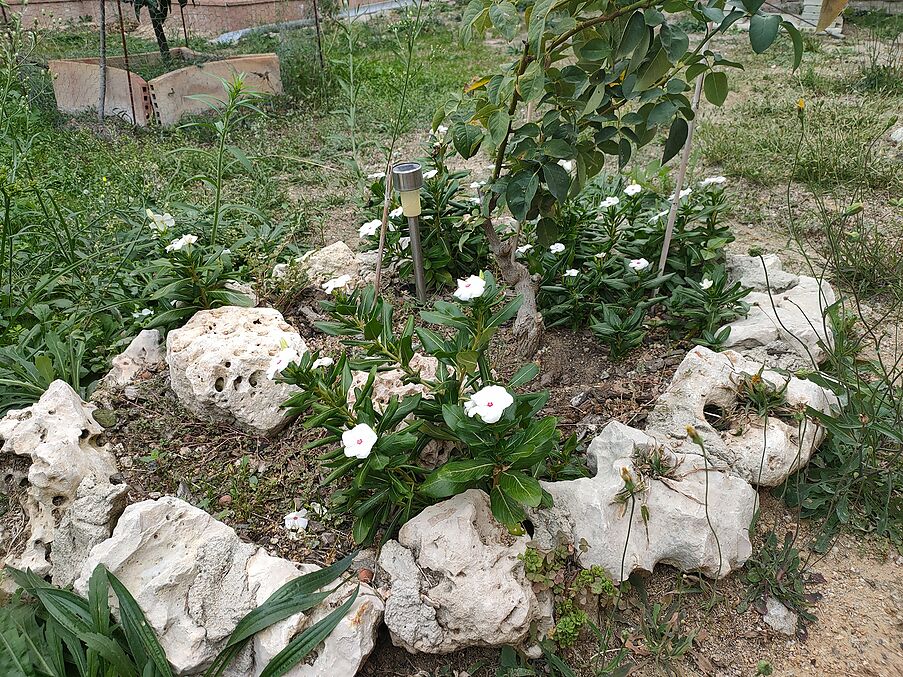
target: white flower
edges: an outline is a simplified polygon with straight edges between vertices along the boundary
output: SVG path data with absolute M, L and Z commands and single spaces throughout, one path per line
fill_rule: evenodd
M 155 213 L 151 210 L 147 208 L 146 213 L 150 221 L 150 228 L 155 231 L 162 234 L 175 226 L 175 220 L 169 213 L 159 214 Z
M 533 245 L 528 243 L 523 245 L 516 248 L 516 252 L 519 254 L 523 254 L 533 249 Z
M 679 198 L 682 199 L 688 196 L 693 192 L 691 187 L 681 190 L 679 194 Z M 673 192 L 669 197 L 669 200 L 673 200 L 675 196 Z
M 640 258 L 628 261 L 628 266 L 635 271 L 639 272 L 647 269 L 650 265 L 649 261 L 644 258 Z
M 561 159 L 556 163 L 560 166 L 567 172 L 571 172 L 574 167 L 574 162 L 570 160 Z
M 311 367 L 315 369 L 318 368 L 324 368 L 334 365 L 334 360 L 330 357 L 321 357 L 316 360 L 312 363 Z
M 619 197 L 611 196 L 606 198 L 600 203 L 600 207 L 605 208 L 605 209 L 617 206 L 620 202 Z
M 705 187 L 711 185 L 721 185 L 726 183 L 726 177 L 722 176 L 717 176 L 713 177 L 707 177 L 698 184 L 702 187 Z
M 624 193 L 629 196 L 635 196 L 642 192 L 642 186 L 638 184 L 634 183 L 629 185 L 624 188 Z
M 482 204 L 480 198 L 476 197 L 471 197 L 473 198 L 468 198 L 468 201 L 474 204 L 478 205 Z
M 342 433 L 342 441 L 344 448 L 344 456 L 351 458 L 366 459 L 370 454 L 373 447 L 376 443 L 378 439 L 376 432 L 367 424 L 358 424 L 353 428 Z
M 564 277 L 574 277 L 578 276 L 579 272 L 577 269 L 567 269 L 564 273 Z
M 373 179 L 382 178 L 386 175 L 382 172 L 373 172 L 375 173 L 368 174 L 367 177 L 369 179 Z
M 381 219 L 375 219 L 363 224 L 359 229 L 359 238 L 369 237 L 375 235 L 381 226 Z
M 670 212 L 670 210 L 663 210 L 656 214 L 651 220 L 652 222 L 657 221 L 664 217 L 668 216 Z M 673 194 L 672 197 L 673 199 Z
M 706 290 L 707 290 L 713 286 L 713 281 L 710 279 L 706 277 L 707 278 L 703 278 L 702 282 L 700 284 L 701 289 Z
M 401 237 L 399 240 L 399 245 L 402 249 L 406 249 L 409 247 L 410 243 L 410 237 Z
M 423 176 L 424 179 L 431 179 L 435 177 L 437 175 L 438 171 L 435 169 L 431 169 L 424 173 Z
M 274 267 L 272 271 L 272 277 L 277 278 L 283 278 L 287 274 L 289 267 L 289 263 L 277 263 Z
M 448 131 L 448 127 L 440 124 L 436 129 L 436 130 L 431 133 L 436 136 L 441 136 L 445 135 Z
M 565 251 L 565 245 L 559 242 L 555 242 L 549 247 L 549 251 L 554 254 L 560 253 Z
M 464 403 L 464 409 L 468 416 L 472 417 L 479 415 L 482 421 L 489 424 L 493 424 L 499 421 L 504 412 L 515 400 L 505 388 L 495 385 L 491 385 L 483 388 L 472 395 L 469 400 Z
M 288 532 L 289 540 L 297 540 L 300 536 L 300 532 L 305 530 L 308 525 L 307 510 L 301 510 L 284 515 L 284 527 Z
M 311 511 L 318 517 L 322 517 L 326 514 L 327 510 L 324 506 L 317 502 L 311 502 L 310 507 Z
M 323 290 L 328 294 L 332 294 L 335 290 L 343 289 L 348 286 L 352 278 L 348 273 L 335 278 L 331 279 L 322 285 Z
M 461 301 L 469 301 L 473 299 L 478 298 L 484 293 L 486 284 L 485 280 L 481 277 L 472 275 L 466 279 L 457 279 L 458 289 L 452 294 Z
M 221 253 L 223 255 L 229 255 L 231 254 L 231 250 L 228 248 L 224 248 Z
M 140 311 L 132 313 L 133 318 L 139 319 L 143 317 L 147 317 L 148 316 L 153 315 L 154 311 L 148 308 L 145 308 Z
M 602 251 L 604 252 L 599 252 L 594 255 L 594 258 L 602 260 L 607 254 L 607 252 Z
M 187 234 L 179 238 L 174 240 L 164 248 L 166 252 L 178 251 L 197 242 L 198 238 L 192 234 Z
M 273 379 L 277 373 L 280 373 L 292 363 L 296 363 L 302 358 L 294 348 L 287 347 L 280 350 L 272 359 L 266 372 L 268 379 Z
M 403 215 L 403 208 L 401 207 L 397 207 L 397 208 L 390 211 L 388 215 L 392 218 L 396 218 L 399 217 Z
M 470 188 L 473 189 L 478 189 L 487 183 L 484 181 L 475 181 L 470 184 Z

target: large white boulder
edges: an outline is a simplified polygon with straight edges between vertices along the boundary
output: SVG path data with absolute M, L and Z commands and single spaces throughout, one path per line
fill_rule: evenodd
M 389 589 L 384 618 L 394 644 L 413 652 L 443 654 L 473 645 L 486 646 L 519 645 L 530 638 L 531 630 L 547 624 L 551 616 L 550 606 L 538 599 L 525 575 L 520 557 L 527 548 L 528 537 L 513 537 L 491 514 L 489 496 L 474 488 L 425 510 L 402 527 L 397 541 L 390 541 L 382 547 L 378 566 L 387 577 Z
M 657 563 L 664 562 L 685 571 L 698 571 L 710 577 L 723 577 L 743 564 L 752 552 L 748 533 L 756 502 L 756 492 L 744 480 L 707 467 L 701 456 L 676 454 L 650 435 L 617 422 L 611 422 L 591 443 L 588 450 L 591 465 L 595 466 L 595 476 L 570 481 L 541 483 L 554 499 L 553 509 L 533 511 L 536 544 L 542 548 L 552 548 L 563 540 L 576 544 L 585 541 L 586 549 L 579 553 L 579 562 L 583 567 L 600 566 L 617 582 L 626 579 L 635 570 L 652 571 Z M 624 490 L 626 476 L 636 485 L 632 498 Z M 652 469 L 652 458 L 660 459 L 659 470 L 667 469 L 662 476 Z
M 79 395 L 65 382 L 58 380 L 53 382 L 39 400 L 33 406 L 8 412 L 0 421 L 0 464 L 5 485 L 15 488 L 7 493 L 20 495 L 20 501 L 27 516 L 29 533 L 23 554 L 8 563 L 19 568 L 29 567 L 41 576 L 50 573 L 51 566 L 47 559 L 49 547 L 54 539 L 54 529 L 75 499 L 80 484 L 88 477 L 99 485 L 108 485 L 117 471 L 115 460 L 102 438 L 103 428 L 91 417 L 95 407 L 82 401 Z
M 354 677 L 375 646 L 377 633 L 382 620 L 384 605 L 382 598 L 367 584 L 361 584 L 357 597 L 348 612 L 320 647 L 311 655 L 315 657 L 312 661 L 303 661 L 287 673 L 287 677 Z M 296 635 L 323 618 L 347 601 L 354 591 L 356 585 L 349 582 L 341 586 L 323 602 L 306 615 L 298 614 L 278 623 L 254 636 L 254 675 L 259 675 L 273 657 L 283 650 Z M 249 585 L 255 592 L 255 602 L 259 606 L 282 585 L 299 576 L 317 571 L 320 567 L 312 564 L 295 564 L 287 560 L 270 556 L 261 549 L 248 562 Z
M 165 352 L 162 345 L 162 338 L 158 329 L 148 329 L 140 332 L 123 352 L 112 359 L 110 371 L 103 380 L 103 384 L 109 388 L 117 389 L 127 386 L 140 374 L 146 371 L 155 372 L 165 367 Z
M 803 275 L 797 276 L 785 273 L 777 256 L 766 257 L 764 266 L 758 257 L 731 257 L 727 264 L 732 278 L 753 289 L 744 300 L 751 305 L 748 315 L 727 325 L 732 330 L 723 347 L 745 352 L 750 351 L 750 357 L 764 361 L 769 366 L 792 369 L 803 367 L 811 368 L 827 359 L 827 350 L 833 346 L 833 334 L 826 316 L 826 310 L 837 300 L 834 291 L 826 281 Z
M 199 311 L 182 328 L 171 331 L 167 338 L 167 362 L 169 366 L 172 389 L 185 407 L 200 417 L 234 423 L 252 432 L 269 434 L 278 430 L 287 422 L 280 405 L 298 389 L 294 386 L 277 382 L 267 374 L 271 361 L 282 349 L 289 348 L 300 354 L 307 350 L 305 341 L 283 318 L 276 309 L 227 306 L 215 309 Z
M 688 438 L 687 426 L 693 426 L 703 439 L 710 462 L 756 485 L 775 486 L 781 483 L 792 473 L 806 464 L 825 436 L 824 428 L 803 414 L 807 406 L 823 413 L 831 413 L 837 406 L 836 396 L 811 381 L 785 376 L 769 370 L 733 351 L 716 353 L 704 347 L 696 347 L 689 352 L 676 371 L 668 388 L 661 394 L 648 418 L 646 430 L 651 434 L 668 438 L 675 449 L 685 454 L 701 454 L 702 450 Z M 756 414 L 742 392 L 751 377 L 758 377 L 774 392 L 783 391 L 784 404 L 764 420 Z
M 117 576 L 138 601 L 177 675 L 201 674 L 224 645 L 239 620 L 264 601 L 283 584 L 300 575 L 318 569 L 312 565 L 297 566 L 286 560 L 267 555 L 263 549 L 240 540 L 234 530 L 201 510 L 172 496 L 130 505 L 121 516 L 111 538 L 94 547 L 75 584 L 76 591 L 85 595 L 91 573 L 101 563 Z M 296 677 L 331 676 L 352 677 L 371 651 L 382 610 L 382 602 L 372 589 L 363 584 L 358 598 L 335 632 L 309 656 L 314 658 L 286 674 Z M 354 587 L 347 583 L 306 615 L 293 616 L 259 633 L 225 673 L 234 677 L 260 674 L 268 661 L 286 646 L 299 631 L 323 617 L 344 601 Z

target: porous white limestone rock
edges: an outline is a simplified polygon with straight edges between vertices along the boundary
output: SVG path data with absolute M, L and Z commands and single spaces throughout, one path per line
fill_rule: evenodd
M 579 543 L 584 540 L 587 548 L 578 554 L 582 567 L 600 566 L 617 582 L 625 579 L 635 570 L 651 571 L 661 561 L 685 571 L 698 571 L 710 577 L 722 577 L 743 565 L 751 553 L 748 531 L 756 503 L 756 492 L 744 480 L 713 469 L 700 456 L 675 453 L 652 436 L 615 421 L 608 424 L 589 446 L 588 453 L 595 476 L 570 481 L 541 483 L 554 499 L 553 509 L 533 511 L 534 540 L 541 549 L 550 549 L 562 542 Z M 658 467 L 668 469 L 662 476 L 653 471 L 651 461 L 660 458 Z M 624 491 L 627 478 L 636 486 L 632 498 Z
M 228 306 L 198 312 L 184 326 L 169 333 L 167 339 L 167 362 L 169 366 L 172 389 L 185 407 L 200 417 L 234 423 L 249 431 L 268 434 L 278 431 L 287 421 L 280 405 L 298 390 L 295 386 L 275 381 L 267 372 L 274 357 L 286 348 L 302 353 L 307 350 L 305 340 L 286 322 L 276 309 Z
M 733 256 L 727 262 L 732 278 L 753 289 L 744 299 L 751 307 L 747 316 L 728 324 L 731 330 L 723 347 L 743 351 L 756 351 L 751 357 L 762 358 L 768 366 L 792 369 L 815 366 L 827 359 L 827 350 L 833 346 L 833 335 L 825 315 L 825 310 L 836 301 L 835 293 L 826 281 L 803 275 L 795 276 L 784 272 L 779 258 L 773 255 L 765 257 L 765 265 L 756 257 Z
M 314 659 L 310 662 L 303 661 L 286 673 L 287 677 L 354 677 L 375 646 L 378 629 L 382 620 L 384 605 L 382 598 L 368 585 L 362 583 L 357 596 L 350 609 L 320 647 L 313 653 Z M 256 634 L 254 640 L 254 675 L 260 675 L 270 660 L 286 647 L 296 635 L 320 620 L 347 601 L 357 585 L 349 582 L 340 587 L 322 603 L 307 614 L 297 614 Z M 321 567 L 311 564 L 296 565 L 287 560 L 270 556 L 261 549 L 248 562 L 248 584 L 255 593 L 256 605 L 260 605 L 282 585 L 299 576 L 317 571 Z
M 344 275 L 349 275 L 355 284 L 358 280 L 360 269 L 360 264 L 354 252 L 343 241 L 338 241 L 325 247 L 307 252 L 297 260 L 298 270 L 304 274 L 310 286 L 320 287 L 329 280 L 338 278 Z
M 146 371 L 155 372 L 165 367 L 165 352 L 162 345 L 162 338 L 158 329 L 147 329 L 140 332 L 123 352 L 112 359 L 110 371 L 103 380 L 103 385 L 108 388 L 115 389 L 123 388 L 131 383 L 136 376 Z
M 129 506 L 119 519 L 112 537 L 93 548 L 75 583 L 75 590 L 85 595 L 91 573 L 98 564 L 103 564 L 118 577 L 143 609 L 177 675 L 198 675 L 211 663 L 240 619 L 267 600 L 274 591 L 295 577 L 319 569 L 314 565 L 299 565 L 267 554 L 263 549 L 242 541 L 233 529 L 180 499 L 167 496 L 155 501 L 145 501 Z M 310 659 L 286 674 L 295 677 L 333 676 L 353 677 L 372 649 L 382 612 L 382 600 L 369 586 L 363 585 L 353 607 L 330 636 L 310 655 Z M 313 610 L 288 618 L 259 633 L 225 673 L 234 677 L 260 674 L 268 662 L 286 646 L 297 633 L 328 614 L 348 598 L 355 586 L 347 582 Z
M 65 382 L 58 380 L 52 383 L 36 403 L 26 408 L 8 412 L 0 421 L 0 464 L 5 485 L 15 487 L 27 517 L 29 533 L 23 554 L 8 563 L 19 568 L 30 568 L 36 573 L 43 576 L 50 572 L 51 566 L 47 559 L 48 545 L 53 542 L 55 528 L 76 497 L 79 486 L 87 477 L 100 485 L 106 485 L 117 472 L 115 459 L 100 439 L 104 429 L 91 417 L 95 407 L 82 401 L 79 395 Z
M 828 415 L 837 407 L 837 400 L 833 394 L 812 382 L 771 371 L 733 351 L 717 353 L 700 346 L 691 350 L 677 369 L 668 388 L 660 395 L 648 417 L 646 430 L 651 434 L 667 438 L 676 451 L 697 455 L 702 453 L 700 447 L 688 438 L 687 426 L 693 426 L 703 439 L 710 462 L 755 485 L 776 486 L 805 464 L 826 436 L 823 427 L 804 415 L 806 406 Z M 743 393 L 752 378 L 761 378 L 772 392 L 783 392 L 784 403 L 763 420 Z
M 377 372 L 371 394 L 371 399 L 376 409 L 382 411 L 392 397 L 402 399 L 407 396 L 419 394 L 423 396 L 427 395 L 429 391 L 425 385 L 417 383 L 404 383 L 406 372 L 399 368 Z M 434 357 L 415 353 L 408 366 L 418 373 L 421 379 L 428 380 L 435 380 L 438 367 L 438 360 Z M 354 372 L 351 386 L 348 395 L 348 404 L 353 404 L 356 400 L 355 390 L 365 385 L 369 377 L 369 372 Z
M 472 489 L 427 509 L 401 527 L 397 541 L 390 541 L 382 547 L 378 566 L 387 577 L 389 590 L 385 611 L 385 621 L 394 643 L 412 652 L 447 653 L 469 646 L 519 645 L 530 637 L 531 629 L 547 624 L 551 616 L 550 605 L 538 599 L 525 575 L 520 555 L 526 550 L 528 537 L 513 537 L 491 514 L 489 498 L 484 491 Z

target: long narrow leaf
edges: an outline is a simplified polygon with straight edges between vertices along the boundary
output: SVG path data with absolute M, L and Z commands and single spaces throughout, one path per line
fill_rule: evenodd
M 154 632 L 150 627 L 143 612 L 132 595 L 113 573 L 108 572 L 109 583 L 117 597 L 119 602 L 121 620 L 126 637 L 133 654 L 137 657 L 143 653 L 152 661 L 159 674 L 163 677 L 173 677 L 173 673 L 162 648 Z

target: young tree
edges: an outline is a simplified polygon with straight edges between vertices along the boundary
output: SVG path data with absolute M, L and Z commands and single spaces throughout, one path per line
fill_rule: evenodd
M 760 13 L 763 0 L 744 0 L 741 8 L 725 7 L 725 0 L 528 0 L 523 15 L 511 0 L 471 0 L 464 12 L 460 37 L 466 42 L 492 29 L 512 43 L 519 58 L 480 78 L 436 113 L 434 127 L 448 118 L 455 150 L 468 159 L 484 147 L 492 157 L 495 169 L 482 197 L 483 227 L 503 277 L 525 298 L 513 327 L 522 355 L 532 355 L 540 345 L 544 325 L 535 303 L 536 288 L 526 267 L 514 258 L 523 224 L 535 221 L 539 242 L 555 242 L 558 205 L 572 196 L 601 171 L 608 157 L 624 167 L 635 151 L 667 130 L 662 163 L 677 155 L 687 139 L 688 121 L 693 115 L 690 97 L 691 83 L 702 74 L 706 100 L 720 106 L 728 94 L 727 69 L 743 67 L 709 48 L 712 39 L 741 20 L 748 20 L 751 48 L 758 54 L 772 46 L 782 28 L 793 41 L 795 70 L 802 58 L 803 44 L 797 28 L 777 15 Z M 492 222 L 506 207 L 520 225 L 514 234 L 500 234 Z M 690 18 L 705 26 L 704 33 L 692 40 L 679 25 Z M 535 120 L 526 120 L 521 110 L 529 106 L 537 111 Z
M 164 61 L 168 63 L 171 57 L 167 39 L 164 30 L 164 23 L 171 9 L 171 0 L 133 0 L 135 6 L 136 16 L 140 18 L 140 12 L 141 8 L 146 7 L 149 15 L 159 50 Z M 180 7 L 185 7 L 188 0 L 178 0 Z

